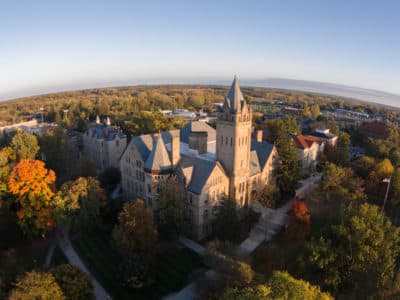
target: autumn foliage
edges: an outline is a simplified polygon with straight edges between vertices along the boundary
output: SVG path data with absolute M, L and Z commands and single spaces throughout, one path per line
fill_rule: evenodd
M 20 224 L 25 233 L 44 233 L 55 225 L 51 215 L 51 210 L 54 204 L 54 198 L 55 194 L 53 188 L 56 178 L 54 171 L 45 168 L 45 163 L 39 160 L 23 159 L 16 165 L 9 176 L 8 185 L 10 192 L 16 197 L 17 209 L 17 215 Z
M 293 214 L 297 220 L 301 222 L 308 223 L 310 222 L 310 215 L 308 209 L 308 208 L 304 202 L 299 200 L 297 200 L 292 203 L 291 207 Z

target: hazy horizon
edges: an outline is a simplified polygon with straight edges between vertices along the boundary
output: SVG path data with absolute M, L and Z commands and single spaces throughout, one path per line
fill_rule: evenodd
M 396 107 L 400 107 L 400 95 L 383 91 L 332 83 L 282 78 L 239 78 L 240 86 L 253 87 L 272 88 L 317 93 L 353 99 Z M 206 85 L 229 86 L 233 78 L 154 78 L 150 79 L 138 79 L 129 81 L 111 82 L 102 82 L 86 84 L 77 84 L 67 85 L 63 87 L 34 88 L 19 92 L 13 97 L 8 97 L 0 94 L 0 101 L 5 101 L 28 97 L 37 96 L 48 94 L 99 88 L 118 87 L 128 86 L 149 85 Z

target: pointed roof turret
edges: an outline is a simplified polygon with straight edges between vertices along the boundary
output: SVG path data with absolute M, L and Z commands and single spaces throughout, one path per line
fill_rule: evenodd
M 155 135 L 154 138 L 155 140 L 153 144 L 153 147 L 149 155 L 149 156 L 144 165 L 144 168 L 150 171 L 160 171 L 167 170 L 171 168 L 171 162 L 169 158 L 169 155 L 167 151 L 161 135 Z
M 245 101 L 239 85 L 235 74 L 235 76 L 233 82 L 230 88 L 227 96 L 225 99 L 224 104 L 224 108 L 228 108 L 232 110 L 234 112 L 241 111 L 243 103 Z
M 100 119 L 98 114 L 96 117 L 96 124 L 100 124 Z
M 106 120 L 106 124 L 107 126 L 111 126 L 111 122 L 109 117 L 107 116 Z

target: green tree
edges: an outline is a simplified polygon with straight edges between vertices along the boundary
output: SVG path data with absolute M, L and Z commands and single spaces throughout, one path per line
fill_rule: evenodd
M 273 184 L 269 184 L 262 188 L 259 192 L 255 194 L 255 200 L 262 204 L 264 206 L 270 208 L 274 208 L 279 201 L 280 197 L 280 192 L 276 184 L 272 183 Z
M 79 162 L 79 167 L 80 171 L 79 173 L 81 177 L 95 177 L 97 174 L 96 167 L 92 159 L 88 157 L 82 157 Z
M 113 243 L 118 252 L 123 256 L 133 252 L 145 255 L 149 255 L 153 254 L 156 248 L 158 234 L 153 222 L 153 216 L 151 208 L 146 208 L 145 204 L 142 199 L 137 199 L 132 203 L 125 203 L 122 210 L 118 216 L 118 223 L 114 228 L 112 233 Z
M 89 231 L 99 224 L 102 211 L 105 207 L 106 203 L 106 195 L 104 191 L 100 186 L 99 181 L 91 177 L 81 177 L 73 181 L 68 181 L 62 185 L 57 195 L 56 215 L 60 223 L 71 222 L 73 230 L 78 230 Z
M 130 288 L 139 289 L 149 285 L 152 283 L 149 257 L 141 254 L 134 253 L 130 253 L 123 260 L 119 265 L 118 274 L 121 280 L 123 286 L 126 286 Z
M 271 299 L 287 299 L 300 300 L 304 299 L 325 300 L 330 300 L 334 298 L 330 294 L 322 292 L 318 286 L 314 286 L 307 282 L 302 280 L 296 279 L 286 272 L 275 271 L 269 280 L 268 279 L 267 285 L 272 290 L 270 295 Z
M 320 187 L 324 197 L 327 201 L 331 201 L 333 199 L 346 202 L 361 201 L 366 199 L 366 196 L 364 192 L 364 184 L 363 180 L 356 176 L 355 177 L 352 169 L 339 167 L 332 163 L 327 163 L 323 170 L 323 178 Z
M 38 141 L 36 137 L 37 136 L 32 135 L 21 130 L 18 130 L 12 139 L 10 147 L 15 151 L 17 161 L 20 161 L 22 159 L 32 159 L 36 158 L 40 148 L 39 149 Z
M 188 233 L 190 224 L 187 215 L 187 204 L 181 187 L 175 179 L 168 179 L 168 180 L 159 182 L 157 186 L 158 195 L 157 197 L 158 207 L 157 211 L 159 220 L 158 229 L 161 236 L 168 239 L 175 239 L 181 234 Z
M 243 262 L 223 254 L 219 252 L 212 249 L 209 249 L 208 253 L 205 258 L 205 264 L 209 266 L 213 269 L 217 271 L 224 283 L 224 285 L 233 286 L 245 286 L 251 283 L 254 277 L 254 273 L 250 266 Z
M 303 108 L 302 115 L 305 118 L 310 118 L 311 114 L 311 113 L 310 109 L 307 103 L 305 103 Z
M 279 119 L 276 120 L 270 124 L 271 136 L 272 142 L 276 145 L 281 162 L 277 177 L 277 185 L 279 188 L 281 197 L 286 198 L 294 196 L 298 183 L 299 178 L 300 180 L 301 170 L 299 160 L 296 148 L 290 136 L 291 130 L 298 130 L 293 128 L 294 124 L 288 117 L 285 122 Z
M 374 170 L 373 170 L 379 180 L 381 180 L 388 177 L 392 175 L 394 171 L 394 168 L 392 164 L 389 159 L 384 159 L 375 166 Z
M 336 289 L 346 287 L 358 288 L 359 291 L 367 291 L 372 288 L 376 289 L 390 285 L 394 278 L 397 257 L 400 253 L 400 229 L 392 225 L 389 219 L 381 213 L 379 207 L 367 204 L 363 204 L 359 206 L 352 205 L 344 209 L 339 223 L 330 227 L 331 231 L 327 238 L 322 237 L 313 239 L 307 244 L 308 253 L 306 257 L 307 268 L 316 274 L 320 274 L 322 282 L 328 287 Z
M 266 285 L 257 285 L 253 287 L 238 288 L 236 287 L 231 287 L 227 289 L 226 290 L 220 298 L 222 300 L 271 300 L 271 292 L 270 288 Z
M 218 209 L 216 216 L 214 220 L 214 226 L 215 234 L 217 238 L 223 241 L 227 241 L 236 242 L 239 240 L 240 228 L 240 223 L 237 210 L 236 201 L 230 198 L 225 198 L 222 202 L 221 206 Z
M 62 128 L 57 128 L 50 130 L 46 131 L 39 139 L 39 143 L 41 151 L 44 155 L 47 167 L 53 169 L 57 174 L 63 178 L 68 178 L 71 172 L 72 164 L 73 166 L 72 157 L 72 149 L 69 141 L 67 136 Z
M 320 108 L 318 104 L 313 104 L 311 107 L 311 117 L 315 120 L 319 117 L 320 113 Z
M 53 275 L 49 273 L 44 273 L 33 271 L 27 273 L 22 277 L 17 280 L 15 287 L 11 292 L 8 299 L 11 300 L 30 300 L 34 299 L 41 300 L 62 300 L 66 299 L 60 287 L 56 281 Z
M 368 156 L 362 156 L 362 157 L 358 159 L 352 163 L 352 167 L 356 173 L 358 175 L 362 177 L 362 178 L 366 178 L 370 173 L 372 171 L 376 164 L 376 162 L 375 158 Z
M 350 148 L 349 150 L 350 142 L 350 138 L 349 134 L 345 132 L 342 132 L 339 134 L 337 146 L 337 151 L 336 156 L 337 154 L 337 164 L 341 166 L 346 166 L 349 164 L 350 158 Z
M 95 298 L 93 292 L 93 286 L 89 277 L 83 272 L 78 268 L 69 264 L 64 264 L 53 268 L 49 271 L 54 277 L 56 281 L 60 287 L 65 296 L 67 300 L 89 300 Z
M 262 284 L 251 287 L 238 288 L 236 287 L 227 289 L 221 297 L 222 300 L 262 300 L 283 299 L 304 300 L 302 299 L 313 300 L 333 300 L 333 297 L 328 293 L 322 292 L 318 286 L 311 285 L 307 281 L 296 279 L 286 272 L 275 271 L 266 284 Z

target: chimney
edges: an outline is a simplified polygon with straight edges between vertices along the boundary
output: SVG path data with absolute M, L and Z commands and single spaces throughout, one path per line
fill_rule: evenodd
M 171 131 L 171 149 L 170 158 L 171 162 L 174 167 L 176 166 L 180 159 L 180 131 L 178 130 L 173 130 L 175 131 Z
M 208 131 L 201 131 L 195 132 L 191 131 L 189 135 L 189 148 L 192 149 L 197 150 L 198 152 L 198 154 L 202 154 L 207 153 Z
M 263 130 L 256 130 L 255 135 L 256 133 L 256 141 L 258 142 L 262 142 L 263 140 Z

